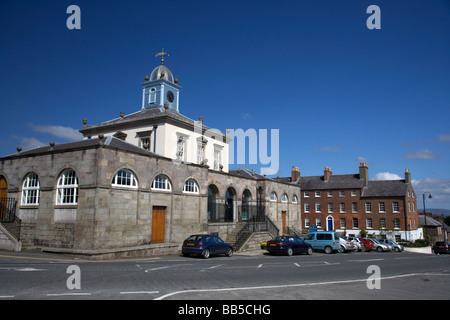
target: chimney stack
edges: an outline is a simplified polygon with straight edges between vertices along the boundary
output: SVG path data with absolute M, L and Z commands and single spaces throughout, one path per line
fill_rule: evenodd
M 328 181 L 332 174 L 332 172 L 330 168 L 329 167 L 325 167 L 324 174 L 324 180 L 325 182 Z
M 299 168 L 294 166 L 292 167 L 291 178 L 291 182 L 297 182 L 300 177 L 300 175 Z
M 369 177 L 368 168 L 366 163 L 360 163 L 359 170 L 359 176 L 360 180 L 363 180 L 363 187 L 368 187 Z
M 411 182 L 411 173 L 410 173 L 408 168 L 406 168 L 405 171 L 405 183 L 410 184 Z

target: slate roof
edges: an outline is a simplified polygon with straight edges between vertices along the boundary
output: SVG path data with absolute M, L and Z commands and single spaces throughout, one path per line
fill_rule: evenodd
M 362 187 L 363 185 L 362 181 L 359 178 L 359 174 L 351 174 L 347 175 L 332 175 L 328 181 L 324 181 L 324 176 L 310 176 L 300 177 L 300 185 L 302 189 L 307 190 L 315 190 L 338 189 L 350 189 L 352 188 L 357 189 Z
M 367 188 L 363 188 L 363 181 L 359 179 L 359 174 L 348 174 L 346 175 L 332 175 L 328 181 L 324 181 L 324 176 L 312 176 L 300 177 L 300 186 L 302 190 L 330 190 L 334 189 L 338 190 L 345 189 L 362 189 L 362 197 L 400 197 L 406 195 L 408 186 L 405 182 L 405 180 L 379 180 L 369 181 Z
M 426 219 L 426 226 L 429 227 L 442 227 L 443 224 L 439 221 L 431 217 L 427 216 Z M 424 226 L 425 226 L 425 217 L 424 215 L 420 215 L 418 216 L 419 220 L 419 225 Z
M 270 179 L 265 176 L 259 174 L 253 171 L 243 168 L 244 169 L 235 169 L 229 170 L 229 174 L 240 177 L 248 179 L 259 180 Z
M 59 144 L 55 144 L 53 147 L 49 145 L 47 146 L 39 147 L 3 157 L 0 160 L 5 160 L 11 158 L 33 156 L 41 154 L 60 152 L 69 151 L 80 149 L 85 149 L 92 148 L 96 146 L 100 145 L 100 138 L 94 138 L 92 139 L 83 140 L 72 142 Z M 152 152 L 144 150 L 144 149 L 134 145 L 112 136 L 108 136 L 101 139 L 102 145 L 112 148 L 124 151 L 136 153 L 144 155 L 151 155 L 161 157 L 161 156 Z

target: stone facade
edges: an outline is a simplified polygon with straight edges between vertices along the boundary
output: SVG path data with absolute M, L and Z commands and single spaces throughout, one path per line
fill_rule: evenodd
M 153 213 L 155 208 L 163 208 L 165 215 L 163 238 L 165 243 L 179 244 L 190 234 L 202 232 L 216 232 L 225 239 L 240 219 L 239 209 L 242 204 L 242 195 L 246 189 L 251 195 L 251 203 L 256 204 L 258 200 L 257 188 L 262 185 L 264 192 L 261 198 L 261 204 L 266 207 L 266 214 L 276 223 L 280 230 L 285 225 L 300 227 L 300 202 L 292 203 L 292 197 L 300 199 L 300 189 L 297 184 L 275 181 L 262 176 L 248 177 L 237 174 L 211 170 L 207 166 L 181 163 L 154 154 L 115 138 L 106 137 L 40 148 L 6 157 L 0 159 L 0 175 L 4 176 L 8 182 L 8 196 L 18 200 L 18 215 L 22 222 L 21 239 L 25 247 L 58 248 L 65 252 L 89 252 L 94 254 L 105 250 L 144 246 L 152 244 L 152 233 Z M 208 221 L 208 188 L 212 184 L 219 190 L 215 201 L 225 203 L 227 191 L 233 190 L 234 215 L 231 221 Z M 61 173 L 68 169 L 75 171 L 78 179 L 78 199 L 76 204 L 57 205 L 57 182 Z M 39 179 L 39 203 L 34 205 L 21 205 L 24 178 L 31 173 L 35 173 Z M 118 186 L 111 183 L 119 170 L 127 170 L 133 173 L 137 181 L 137 187 Z M 154 190 L 152 183 L 160 173 L 168 177 L 172 190 Z M 188 179 L 194 179 L 198 185 L 198 193 L 189 193 L 182 190 Z M 269 196 L 272 191 L 279 195 L 277 201 L 270 201 Z M 284 192 L 289 199 L 285 202 L 281 202 L 281 196 Z

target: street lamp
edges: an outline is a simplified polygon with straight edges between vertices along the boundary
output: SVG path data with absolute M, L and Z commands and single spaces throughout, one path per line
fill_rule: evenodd
M 432 197 L 430 192 L 427 191 L 423 193 L 423 202 L 424 214 L 425 230 L 425 235 L 426 233 L 425 239 L 427 240 L 428 235 L 427 230 L 426 213 L 425 202 L 426 194 L 428 194 L 428 198 L 431 199 Z

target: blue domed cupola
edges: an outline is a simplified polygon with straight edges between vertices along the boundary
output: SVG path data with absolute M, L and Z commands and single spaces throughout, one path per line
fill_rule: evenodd
M 157 53 L 156 56 L 161 56 L 161 64 L 152 71 L 150 77 L 146 76 L 143 85 L 142 109 L 147 109 L 155 107 L 162 107 L 167 103 L 169 109 L 179 112 L 179 90 L 181 87 L 177 85 L 178 81 L 175 77 L 174 79 L 172 72 L 164 65 L 164 56 L 168 54 L 163 49 L 162 52 Z

